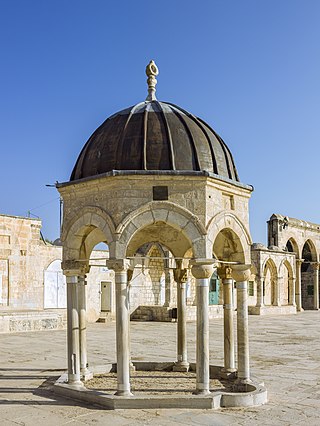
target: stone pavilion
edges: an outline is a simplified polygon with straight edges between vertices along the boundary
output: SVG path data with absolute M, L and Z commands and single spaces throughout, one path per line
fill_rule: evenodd
M 89 262 L 91 251 L 99 242 L 108 244 L 110 256 L 105 265 L 115 273 L 116 303 L 116 331 L 117 397 L 131 397 L 130 378 L 130 353 L 129 284 L 134 271 L 136 255 L 141 259 L 141 248 L 152 242 L 164 248 L 172 261 L 172 268 L 177 284 L 177 350 L 173 370 L 188 371 L 189 363 L 187 352 L 185 285 L 184 275 L 190 270 L 196 285 L 196 395 L 210 394 L 209 379 L 210 374 L 208 333 L 209 329 L 208 302 L 209 280 L 215 271 L 223 286 L 224 326 L 224 376 L 235 378 L 236 391 L 247 391 L 251 381 L 249 364 L 248 305 L 247 283 L 251 275 L 251 240 L 249 228 L 248 206 L 253 187 L 240 182 L 231 152 L 220 136 L 204 121 L 174 104 L 156 100 L 157 67 L 152 60 L 147 67 L 148 96 L 146 100 L 112 115 L 94 132 L 82 149 L 68 182 L 56 184 L 64 204 L 62 236 L 63 256 L 62 268 L 67 280 L 68 352 L 68 385 L 77 387 L 89 376 L 86 343 L 86 276 L 90 268 Z M 232 298 L 234 281 L 236 282 L 237 312 L 235 325 L 234 321 Z M 235 351 L 235 328 L 237 332 L 237 351 Z

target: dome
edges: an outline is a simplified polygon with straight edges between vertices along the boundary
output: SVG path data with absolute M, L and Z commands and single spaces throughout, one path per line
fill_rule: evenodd
M 114 170 L 123 171 L 169 171 L 173 172 L 194 171 L 204 171 L 239 182 L 238 176 L 230 150 L 219 135 L 204 121 L 183 109 L 171 103 L 158 101 L 155 97 L 155 72 L 148 77 L 149 95 L 146 101 L 142 102 L 116 113 L 107 119 L 92 135 L 83 148 L 78 158 L 70 178 L 71 181 L 100 175 Z

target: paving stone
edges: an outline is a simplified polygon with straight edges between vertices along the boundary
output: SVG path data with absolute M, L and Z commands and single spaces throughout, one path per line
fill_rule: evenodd
M 0 335 L 0 426 L 25 425 L 39 426 L 82 425 L 157 425 L 226 425 L 263 426 L 301 425 L 306 423 L 310 426 L 320 425 L 320 312 L 312 311 L 290 316 L 258 317 L 250 317 L 250 345 L 252 372 L 259 378 L 264 380 L 269 393 L 269 402 L 266 406 L 243 409 L 207 410 L 181 410 L 177 409 L 155 410 L 126 410 L 108 411 L 55 396 L 49 390 L 50 384 L 66 367 L 66 331 L 47 331 Z M 176 323 L 131 323 L 131 330 L 133 359 L 166 361 L 175 359 L 176 343 Z M 89 362 L 96 365 L 115 361 L 115 323 L 110 323 L 89 324 L 88 331 Z M 212 363 L 221 364 L 223 360 L 222 318 L 210 321 L 210 359 Z M 187 323 L 189 360 L 195 360 L 195 323 Z

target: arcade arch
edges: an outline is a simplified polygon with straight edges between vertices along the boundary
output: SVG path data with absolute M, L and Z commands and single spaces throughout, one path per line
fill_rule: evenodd
M 289 238 L 286 244 L 286 250 L 287 248 L 288 252 L 295 253 L 297 258 L 300 258 L 299 253 L 299 249 L 298 245 L 296 241 L 292 236 L 291 238 Z
M 282 278 L 282 285 L 280 285 L 279 299 L 281 305 L 295 305 L 295 295 L 294 276 L 293 271 L 291 265 L 288 260 L 284 260 L 281 264 L 279 268 L 279 274 Z
M 273 260 L 269 258 L 265 263 L 263 270 L 264 282 L 263 288 L 264 300 L 264 305 L 269 306 L 274 305 L 275 307 L 278 303 L 277 291 L 278 283 L 278 278 L 277 269 L 275 264 Z
M 318 261 L 317 263 L 318 257 L 315 245 L 311 239 L 308 239 L 304 244 L 302 250 L 302 259 L 303 261 L 301 267 L 301 291 L 302 309 L 312 309 L 316 306 L 317 302 L 317 298 L 319 286 Z

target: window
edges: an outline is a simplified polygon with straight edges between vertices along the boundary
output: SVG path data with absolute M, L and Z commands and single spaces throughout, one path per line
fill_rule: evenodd
M 254 296 L 254 281 L 249 281 L 248 284 L 248 296 Z
M 168 187 L 166 186 L 154 186 L 153 189 L 153 200 L 168 200 Z

